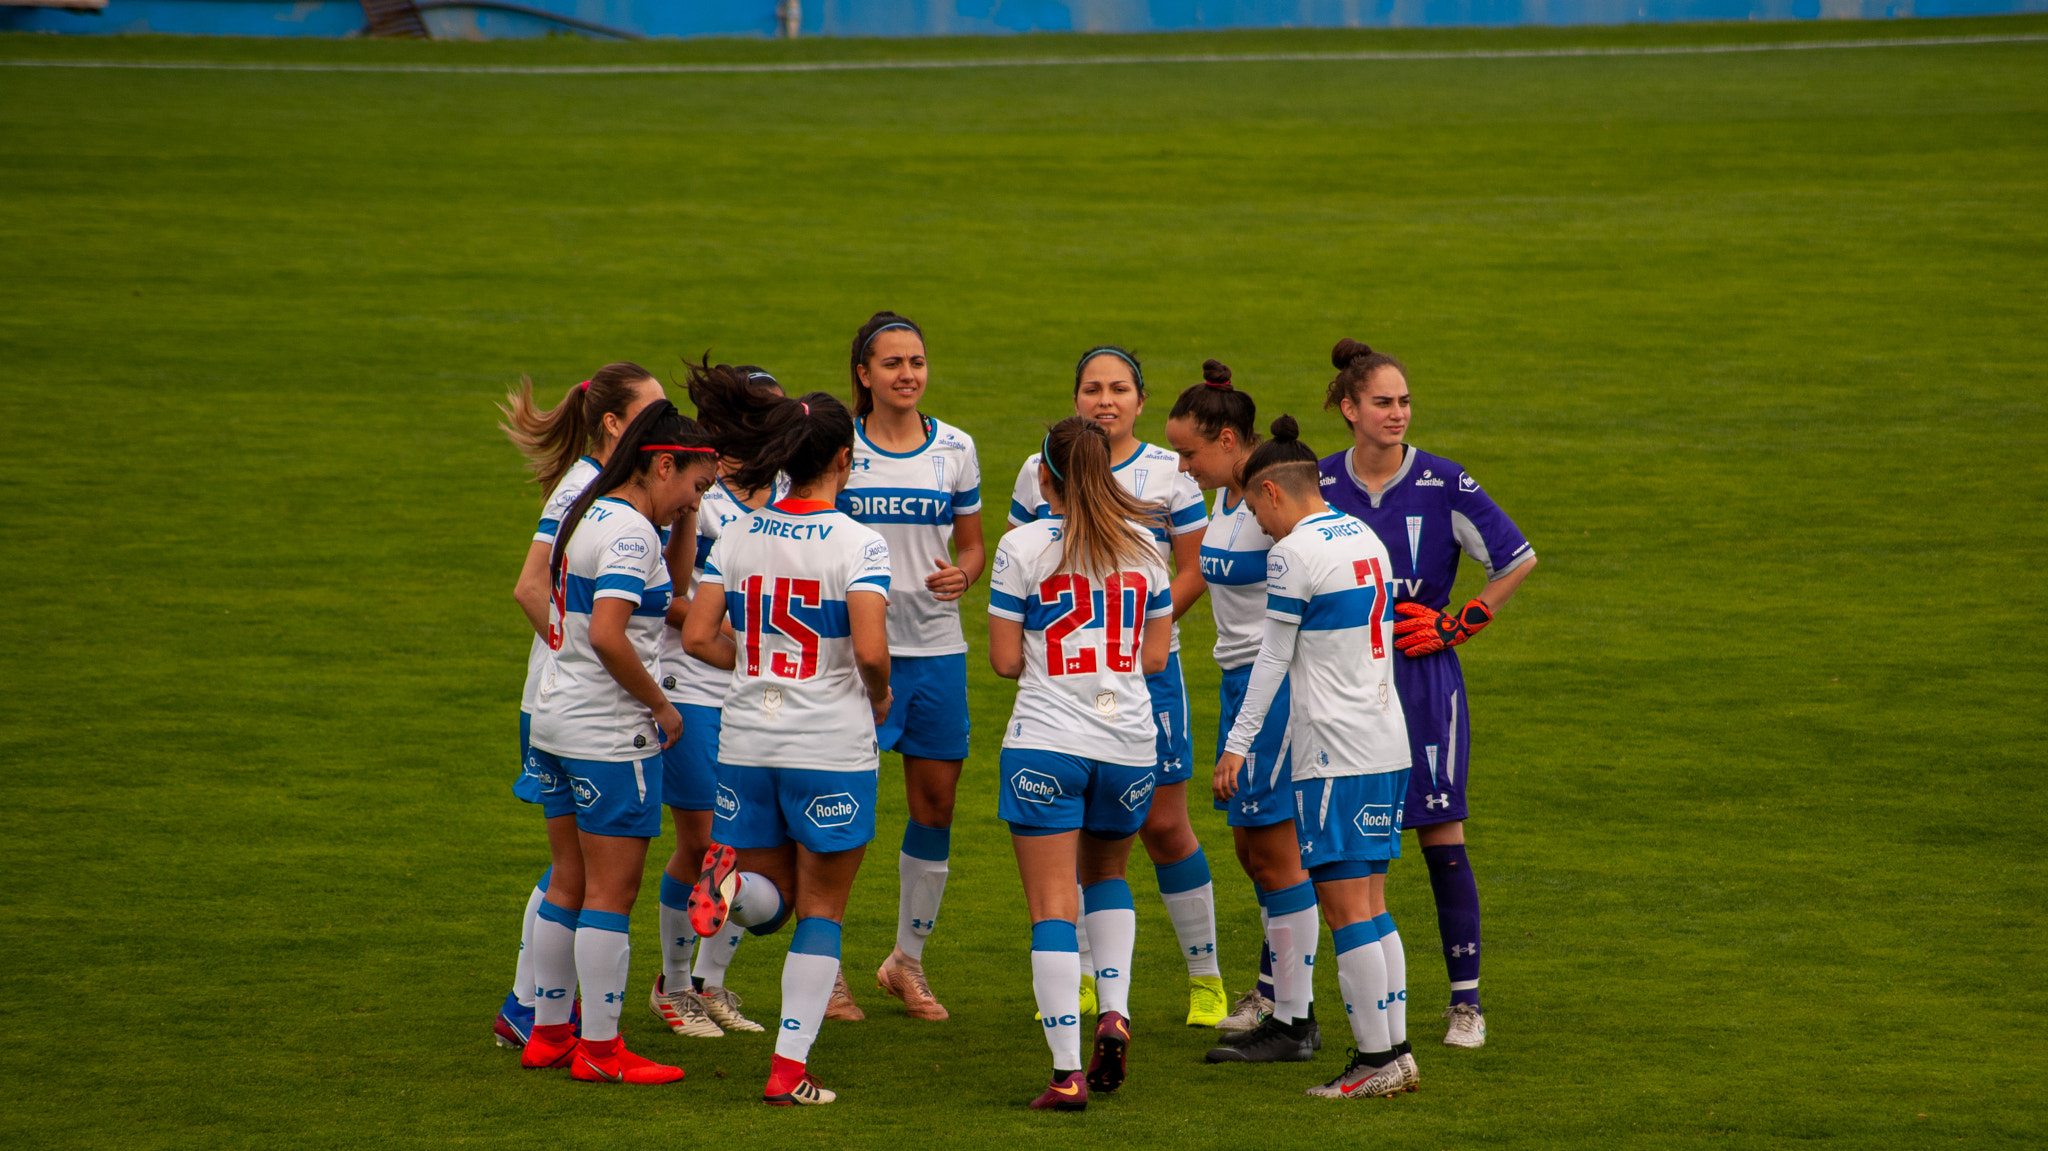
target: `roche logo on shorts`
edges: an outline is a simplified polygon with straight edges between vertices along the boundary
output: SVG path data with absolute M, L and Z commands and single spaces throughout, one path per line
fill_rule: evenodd
M 529 754 L 524 764 L 523 774 L 535 780 L 543 791 L 553 791 L 560 785 L 554 771 L 540 763 L 538 759 Z
M 720 784 L 717 789 L 715 797 L 716 813 L 718 818 L 731 819 L 736 818 L 741 806 L 736 793 L 728 786 Z
M 577 806 L 582 809 L 590 809 L 602 798 L 601 793 L 591 780 L 581 777 L 571 776 L 569 780 L 570 788 Z
M 1354 818 L 1354 825 L 1362 835 L 1387 834 L 1398 830 L 1400 813 L 1396 805 L 1368 804 L 1362 807 Z
M 860 807 L 856 799 L 849 793 L 841 792 L 814 798 L 806 805 L 805 814 L 814 825 L 820 828 L 831 828 L 849 826 L 858 814 Z
M 1064 794 L 1057 779 L 1049 774 L 1029 769 L 1019 769 L 1012 777 L 1010 782 L 1015 796 L 1025 802 L 1049 805 Z
M 1149 772 L 1143 779 L 1136 782 L 1126 789 L 1118 799 L 1127 810 L 1135 813 L 1147 804 L 1155 788 L 1155 775 Z

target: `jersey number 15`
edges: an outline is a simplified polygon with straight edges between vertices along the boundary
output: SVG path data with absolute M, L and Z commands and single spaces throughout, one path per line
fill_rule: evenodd
M 765 614 L 774 629 L 798 644 L 801 656 L 794 660 L 785 652 L 773 652 L 770 666 L 773 674 L 779 678 L 802 680 L 817 675 L 820 637 L 817 632 L 796 618 L 791 609 L 792 603 L 817 610 L 822 604 L 820 580 L 774 577 L 770 595 L 765 577 L 753 574 L 742 582 L 747 604 L 745 642 L 746 674 L 751 677 L 761 676 L 762 621 Z
M 1055 607 L 1067 602 L 1067 609 L 1044 629 L 1047 675 L 1090 674 L 1097 671 L 1097 653 L 1095 647 L 1068 648 L 1067 637 L 1090 624 L 1094 613 L 1094 596 L 1091 580 L 1081 573 L 1060 573 L 1044 581 L 1037 590 L 1040 605 Z M 1113 573 L 1104 581 L 1103 600 L 1104 659 L 1110 672 L 1130 672 L 1135 668 L 1142 635 L 1148 588 L 1144 574 L 1136 572 Z

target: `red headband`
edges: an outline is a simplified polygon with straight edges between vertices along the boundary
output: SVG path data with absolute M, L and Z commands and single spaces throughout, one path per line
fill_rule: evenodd
M 1221 381 L 1209 381 L 1205 379 L 1204 382 L 1205 386 L 1225 390 L 1232 390 L 1232 382 L 1228 379 Z
M 688 446 L 668 444 L 654 444 L 650 445 L 643 445 L 639 450 L 643 452 L 652 451 L 667 451 L 688 452 L 715 453 L 715 448 L 704 446 Z

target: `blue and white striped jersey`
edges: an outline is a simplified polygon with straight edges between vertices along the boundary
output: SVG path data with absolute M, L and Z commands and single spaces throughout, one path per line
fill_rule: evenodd
M 1266 616 L 1300 627 L 1290 669 L 1292 696 L 1289 734 L 1296 780 L 1385 773 L 1410 767 L 1411 756 L 1404 717 L 1393 681 L 1393 599 L 1388 575 L 1392 565 L 1388 550 L 1366 524 L 1338 511 L 1307 517 L 1268 551 Z
M 1252 663 L 1259 652 L 1265 618 L 1267 553 L 1274 541 L 1265 533 L 1243 499 L 1234 506 L 1226 506 L 1227 490 L 1218 488 L 1215 509 L 1207 523 L 1201 551 L 1201 568 L 1206 581 L 1216 632 L 1214 657 L 1220 668 L 1232 669 Z
M 691 657 L 682 649 L 679 629 L 665 627 L 663 634 L 661 683 L 668 698 L 674 703 L 721 708 L 732 674 Z M 701 582 L 706 562 L 717 540 L 736 523 L 754 514 L 721 478 L 703 493 L 696 519 L 696 535 L 691 588 Z M 786 481 L 779 477 L 773 493 L 778 496 L 787 490 Z
M 854 659 L 847 599 L 854 591 L 889 595 L 891 570 L 888 543 L 877 533 L 821 501 L 783 499 L 734 524 L 714 544 L 700 580 L 699 594 L 724 594 L 738 652 L 723 701 L 719 762 L 730 765 L 852 772 L 878 770 L 879 755 L 869 698 Z
M 1207 512 L 1198 483 L 1180 471 L 1177 453 L 1142 442 L 1130 456 L 1113 468 L 1120 485 L 1141 501 L 1159 504 L 1164 510 L 1166 526 L 1154 530 L 1162 559 L 1171 571 L 1171 538 L 1202 530 L 1207 521 Z M 1043 519 L 1052 513 L 1038 485 L 1040 453 L 1034 453 L 1022 464 L 1013 492 L 1008 520 L 1013 527 Z M 1175 625 L 1171 650 L 1180 650 L 1179 628 Z
M 1001 539 L 991 565 L 989 613 L 1024 623 L 1024 666 L 1003 747 L 1060 752 L 1128 766 L 1148 766 L 1157 761 L 1150 695 L 1140 659 L 1145 621 L 1172 614 L 1170 578 L 1162 561 L 1100 578 L 1062 570 L 1061 519 L 1047 517 L 1013 530 Z
M 583 456 L 573 463 L 547 497 L 533 542 L 552 545 L 557 535 L 560 519 L 601 471 L 600 465 L 591 457 Z M 530 646 L 528 670 L 523 689 L 521 711 L 530 715 L 534 710 L 548 651 L 545 641 L 536 634 Z
M 636 655 L 654 678 L 660 675 L 659 644 L 672 587 L 662 555 L 660 533 L 628 501 L 609 497 L 594 501 L 567 545 L 560 646 L 551 652 L 542 670 L 531 732 L 532 746 L 567 758 L 622 762 L 658 755 L 662 737 L 649 710 L 610 675 L 591 646 L 589 632 L 592 611 L 599 600 L 616 598 L 634 605 L 625 631 Z
M 837 498 L 838 509 L 879 533 L 887 541 L 893 565 L 891 600 L 888 614 L 891 655 L 922 658 L 968 651 L 960 621 L 958 600 L 940 601 L 927 589 L 925 579 L 937 570 L 936 561 L 952 562 L 949 546 L 955 517 L 981 509 L 981 475 L 974 442 L 965 432 L 927 416 L 925 443 L 910 453 L 887 452 L 871 443 L 858 425 L 848 485 Z

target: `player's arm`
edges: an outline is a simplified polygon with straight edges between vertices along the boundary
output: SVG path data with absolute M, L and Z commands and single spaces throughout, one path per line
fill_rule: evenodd
M 1143 635 L 1140 657 L 1141 670 L 1148 676 L 1157 674 L 1166 668 L 1171 652 L 1172 616 L 1161 616 L 1147 621 Z
M 1259 652 L 1234 724 L 1225 741 L 1225 752 L 1218 758 L 1212 781 L 1212 792 L 1218 799 L 1229 800 L 1235 794 L 1239 772 L 1293 663 L 1299 634 L 1299 616 L 1290 613 L 1277 615 L 1270 606 Z M 1269 594 L 1269 601 L 1280 598 Z
M 662 731 L 664 748 L 671 746 L 680 735 L 681 717 L 674 705 L 667 700 L 658 684 L 641 661 L 626 634 L 626 628 L 637 602 L 628 599 L 602 596 L 593 603 L 589 632 L 591 645 L 607 672 L 630 694 L 649 708 Z
M 664 558 L 672 578 L 674 589 L 665 621 L 668 626 L 680 629 L 687 616 L 690 600 L 689 574 L 694 568 L 696 543 L 696 511 L 683 512 L 672 525 L 668 544 L 664 550 Z M 681 572 L 681 578 L 674 577 Z
M 1175 566 L 1171 582 L 1173 610 L 1172 619 L 1177 621 L 1198 602 L 1206 590 L 1207 584 L 1201 570 L 1200 552 L 1203 533 L 1199 531 L 1191 531 L 1172 537 L 1172 550 Z
M 535 541 L 531 545 L 515 585 L 513 597 L 528 619 L 536 634 L 545 639 L 547 634 L 550 611 L 550 563 L 552 552 L 552 543 Z
M 1023 648 L 1024 627 L 1022 621 L 992 614 L 989 618 L 989 657 L 993 669 L 1000 678 L 1015 680 L 1020 677 L 1024 667 Z
M 1538 557 L 1531 554 L 1523 562 L 1486 584 L 1477 597 L 1487 608 L 1490 614 L 1497 614 L 1514 594 L 1523 581 L 1539 562 Z
M 926 587 L 941 601 L 958 599 L 980 576 L 986 564 L 986 546 L 981 511 L 978 507 L 974 511 L 955 514 L 952 539 L 955 559 L 949 565 L 943 557 L 935 560 L 938 570 L 926 577 Z
M 702 593 L 693 596 L 689 610 L 681 628 L 681 642 L 687 654 L 703 662 L 723 670 L 733 670 L 736 660 L 736 642 L 730 630 L 724 627 L 727 611 L 722 578 L 714 580 L 708 568 L 706 576 L 698 585 Z
M 887 719 L 891 705 L 890 681 L 890 660 L 886 621 L 887 595 L 881 592 L 861 590 L 857 587 L 847 594 L 849 625 L 856 666 L 868 692 L 875 721 L 878 725 Z

